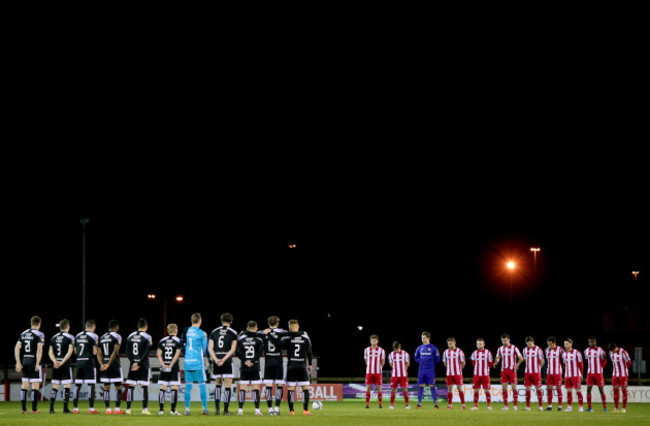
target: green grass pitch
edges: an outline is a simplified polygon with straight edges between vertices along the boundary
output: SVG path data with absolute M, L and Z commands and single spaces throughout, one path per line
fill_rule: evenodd
M 80 415 L 61 415 L 62 403 L 58 400 L 55 409 L 58 414 L 52 415 L 48 414 L 49 405 L 46 401 L 39 404 L 40 415 L 20 415 L 20 402 L 0 402 L 0 425 L 33 425 L 37 424 L 58 425 L 115 425 L 119 424 L 134 425 L 260 424 L 363 425 L 419 425 L 428 423 L 445 424 L 523 424 L 531 425 L 538 424 L 568 425 L 582 424 L 599 425 L 623 424 L 628 425 L 650 425 L 650 404 L 628 403 L 627 413 L 603 412 L 600 404 L 594 404 L 594 413 L 523 411 L 523 405 L 519 407 L 521 411 L 501 411 L 503 404 L 493 403 L 494 411 L 488 411 L 485 404 L 479 404 L 479 411 L 462 411 L 456 403 L 452 411 L 446 410 L 446 401 L 441 401 L 440 410 L 434 410 L 431 401 L 425 401 L 423 410 L 416 410 L 413 405 L 409 411 L 405 409 L 402 401 L 396 403 L 395 410 L 389 410 L 386 406 L 380 410 L 375 401 L 369 409 L 365 409 L 365 401 L 324 402 L 324 408 L 319 411 L 312 411 L 312 416 L 307 418 L 302 416 L 302 404 L 296 404 L 296 417 L 289 416 L 286 402 L 281 405 L 281 416 L 268 416 L 265 402 L 261 403 L 261 411 L 266 414 L 261 417 L 254 415 L 254 405 L 248 401 L 244 407 L 244 416 L 236 416 L 237 405 L 232 403 L 231 408 L 235 415 L 231 417 L 201 416 L 200 403 L 192 403 L 192 416 L 158 416 L 158 402 L 151 400 L 149 406 L 153 416 L 141 416 L 141 402 L 134 402 L 132 416 L 108 416 L 104 414 L 103 402 L 99 400 L 95 407 L 103 414 L 97 415 L 87 415 L 88 402 L 80 403 Z M 179 407 L 181 412 L 185 406 L 181 403 Z M 169 412 L 169 402 L 165 408 Z M 211 411 L 215 405 L 210 404 Z

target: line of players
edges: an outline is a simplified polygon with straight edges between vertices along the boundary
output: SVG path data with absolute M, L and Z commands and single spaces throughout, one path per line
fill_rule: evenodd
M 179 359 L 184 351 L 185 363 L 185 414 L 190 415 L 191 393 L 193 382 L 199 385 L 204 415 L 208 415 L 205 365 L 204 357 L 209 357 L 212 367 L 211 377 L 216 380 L 215 399 L 216 415 L 220 414 L 221 388 L 225 384 L 223 395 L 224 408 L 223 415 L 230 415 L 229 406 L 234 371 L 233 356 L 241 359 L 239 406 L 238 414 L 242 415 L 246 389 L 253 388 L 255 395 L 255 414 L 262 415 L 259 409 L 261 385 L 265 385 L 265 394 L 270 415 L 278 415 L 285 385 L 287 385 L 290 414 L 294 416 L 295 387 L 303 388 L 303 415 L 310 415 L 308 386 L 312 360 L 311 340 L 306 332 L 300 332 L 297 319 L 289 321 L 289 331 L 278 328 L 280 320 L 276 315 L 268 318 L 269 328 L 260 333 L 254 320 L 249 322 L 246 330 L 238 335 L 230 326 L 234 318 L 228 313 L 221 315 L 221 325 L 208 336 L 200 327 L 203 318 L 196 312 L 191 319 L 192 324 L 179 339 L 177 324 L 167 324 L 168 335 L 159 341 L 156 354 L 161 365 L 159 401 L 160 407 L 159 414 L 163 415 L 166 392 L 171 391 L 171 415 L 181 415 L 176 410 L 181 377 L 179 369 Z M 97 379 L 96 359 L 99 365 L 99 381 L 102 385 L 106 414 L 130 414 L 134 388 L 139 385 L 142 390 L 142 414 L 151 415 L 148 409 L 148 387 L 151 381 L 149 355 L 153 347 L 152 337 L 147 333 L 148 325 L 146 319 L 139 319 L 136 331 L 130 334 L 124 342 L 119 333 L 119 323 L 112 319 L 108 324 L 108 331 L 100 338 L 95 334 L 96 324 L 94 320 L 87 320 L 85 330 L 74 336 L 70 332 L 69 320 L 62 320 L 58 325 L 60 330 L 50 341 L 48 355 L 53 364 L 52 389 L 50 393 L 50 413 L 55 414 L 54 406 L 60 387 L 64 388 L 64 414 L 79 414 L 78 405 L 82 384 L 89 386 L 89 414 L 100 414 L 94 408 Z M 43 320 L 35 315 L 30 322 L 30 328 L 21 334 L 15 347 L 16 370 L 23 375 L 21 393 L 22 414 L 27 414 L 27 394 L 31 388 L 32 413 L 36 414 L 43 374 L 41 366 L 45 336 L 40 330 Z M 125 382 L 118 355 L 124 343 L 130 367 Z M 110 385 L 116 388 L 115 410 L 110 409 Z M 265 358 L 264 382 L 261 380 L 259 360 L 263 354 Z M 121 410 L 123 382 L 126 386 L 126 412 Z M 72 411 L 68 410 L 72 383 L 75 385 Z M 288 364 L 285 378 L 282 349 L 287 351 Z M 71 363 L 72 354 L 76 355 L 76 371 L 74 375 Z
M 564 383 L 567 393 L 567 407 L 564 411 L 572 411 L 573 391 L 578 395 L 579 411 L 583 412 L 583 396 L 581 391 L 584 363 L 587 362 L 587 412 L 592 411 L 592 386 L 598 387 L 604 411 L 608 411 L 604 390 L 603 368 L 607 363 L 607 356 L 604 350 L 597 346 L 597 340 L 593 336 L 588 339 L 588 347 L 583 353 L 573 348 L 573 339 L 565 338 L 563 348 L 557 345 L 557 339 L 552 336 L 547 338 L 547 348 L 543 351 L 530 335 L 525 338 L 526 347 L 521 351 L 511 343 L 509 334 L 502 334 L 501 339 L 502 346 L 497 350 L 496 357 L 485 347 L 485 341 L 482 337 L 476 340 L 476 349 L 470 356 L 473 368 L 473 390 L 474 406 L 470 409 L 477 410 L 480 388 L 485 390 L 488 410 L 492 410 L 491 401 L 490 369 L 501 363 L 501 381 L 504 399 L 504 410 L 509 410 L 508 385 L 512 386 L 513 410 L 517 410 L 518 399 L 517 382 L 517 371 L 522 363 L 526 363 L 524 377 L 526 411 L 530 411 L 531 389 L 535 387 L 539 405 L 539 410 L 543 412 L 543 402 L 541 369 L 547 361 L 547 411 L 552 411 L 552 401 L 555 390 L 558 398 L 558 411 L 563 411 L 562 375 L 564 370 Z M 414 358 L 419 365 L 418 378 L 418 404 L 416 408 L 421 409 L 425 385 L 430 388 L 434 406 L 438 410 L 435 380 L 435 366 L 441 359 L 438 349 L 430 341 L 430 333 L 425 331 L 421 335 L 422 343 L 416 350 Z M 609 356 L 612 363 L 612 380 L 615 412 L 625 412 L 627 404 L 628 371 L 632 361 L 626 351 L 615 343 L 609 343 Z M 442 360 L 446 368 L 446 380 L 449 398 L 448 410 L 452 409 L 453 386 L 457 389 L 463 409 L 466 409 L 464 392 L 461 387 L 463 383 L 462 371 L 466 365 L 466 359 L 463 351 L 457 347 L 455 339 L 451 336 L 447 341 L 448 348 L 443 352 Z M 379 338 L 374 334 L 370 339 L 370 346 L 363 351 L 366 364 L 366 408 L 368 408 L 373 384 L 377 388 L 379 407 L 382 408 L 382 371 L 386 357 L 384 349 L 378 346 Z M 400 342 L 393 342 L 393 349 L 388 358 L 392 369 L 390 409 L 393 409 L 397 389 L 402 388 L 407 409 L 409 409 L 408 380 L 409 354 L 401 348 Z M 622 406 L 619 411 L 619 401 L 622 392 Z

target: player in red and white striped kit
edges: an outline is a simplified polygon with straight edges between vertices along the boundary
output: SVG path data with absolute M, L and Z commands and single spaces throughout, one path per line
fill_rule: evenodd
M 628 397 L 627 391 L 629 370 L 628 370 L 632 363 L 629 355 L 623 348 L 619 348 L 616 343 L 613 342 L 608 345 L 610 350 L 609 355 L 612 362 L 612 366 L 613 370 L 612 379 L 613 392 L 615 408 L 615 412 L 619 412 L 619 391 L 622 391 L 622 413 L 626 413 L 626 408 Z
M 383 396 L 382 391 L 382 369 L 385 363 L 385 353 L 384 349 L 378 346 L 379 339 L 377 335 L 371 335 L 370 340 L 371 346 L 367 347 L 364 352 L 364 357 L 366 364 L 366 383 L 367 387 L 366 398 L 366 408 L 369 408 L 369 404 L 372 386 L 375 385 L 378 395 L 379 408 L 382 408 L 382 400 Z
M 598 387 L 600 393 L 604 411 L 606 412 L 607 410 L 606 398 L 604 390 L 604 383 L 603 368 L 607 362 L 607 357 L 605 351 L 601 348 L 597 346 L 597 339 L 592 335 L 588 340 L 589 347 L 584 352 L 584 358 L 588 368 L 586 385 L 587 383 L 587 401 L 588 405 L 587 412 L 592 412 L 592 386 L 595 385 Z
M 547 363 L 547 396 L 548 404 L 547 411 L 552 411 L 553 389 L 557 390 L 558 400 L 558 411 L 562 411 L 562 402 L 563 398 L 562 387 L 562 356 L 564 352 L 563 348 L 557 345 L 557 339 L 553 336 L 549 336 L 547 339 L 547 344 L 548 346 L 545 352 Z
M 513 410 L 517 410 L 518 395 L 517 384 L 517 370 L 523 361 L 523 358 L 519 349 L 510 343 L 510 338 L 508 334 L 503 334 L 501 337 L 502 345 L 498 350 L 495 359 L 495 367 L 503 358 L 503 362 L 501 366 L 501 381 L 503 393 L 504 405 L 503 410 L 508 410 L 508 384 L 510 384 L 513 392 Z
M 462 371 L 466 364 L 464 352 L 459 348 L 457 348 L 455 338 L 451 337 L 447 339 L 448 349 L 443 352 L 443 362 L 446 368 L 446 381 L 448 389 L 448 405 L 447 409 L 452 409 L 452 405 L 453 395 L 452 390 L 454 385 L 456 385 L 462 405 L 462 409 L 466 410 L 464 395 Z
M 398 386 L 402 389 L 405 402 L 405 409 L 410 409 L 409 403 L 408 386 L 408 368 L 410 365 L 410 355 L 405 351 L 401 350 L 401 343 L 396 340 L 393 344 L 393 352 L 390 353 L 389 358 L 389 363 L 392 368 L 391 379 L 391 393 L 389 409 L 394 409 L 394 403 Z
M 474 405 L 472 410 L 478 410 L 479 391 L 481 387 L 485 390 L 488 410 L 492 410 L 491 403 L 491 390 L 489 370 L 493 365 L 493 358 L 491 352 L 485 348 L 485 342 L 483 338 L 477 338 L 477 349 L 472 354 L 470 358 L 474 367 L 473 385 L 474 395 Z
M 578 411 L 583 412 L 583 398 L 581 390 L 581 384 L 583 372 L 583 360 L 581 352 L 573 348 L 573 343 L 572 339 L 568 338 L 564 340 L 564 347 L 565 351 L 562 356 L 565 373 L 565 387 L 567 391 L 567 407 L 565 411 L 569 412 L 572 411 L 573 391 L 575 388 L 580 406 Z
M 526 396 L 526 411 L 530 411 L 531 387 L 534 386 L 537 394 L 539 406 L 539 411 L 543 411 L 543 399 L 541 385 L 541 369 L 544 364 L 544 355 L 542 349 L 535 345 L 533 337 L 527 336 L 525 340 L 526 346 L 523 351 L 523 358 L 526 363 L 524 381 Z

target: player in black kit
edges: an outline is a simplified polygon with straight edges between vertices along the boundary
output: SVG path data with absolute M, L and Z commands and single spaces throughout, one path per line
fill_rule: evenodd
M 94 332 L 96 327 L 96 320 L 88 319 L 85 325 L 86 329 L 75 336 L 75 350 L 77 362 L 75 380 L 75 393 L 73 401 L 73 413 L 78 413 L 78 403 L 80 396 L 80 391 L 83 384 L 87 384 L 89 389 L 89 414 L 100 414 L 94 409 L 95 393 L 95 386 L 97 382 L 95 356 L 97 355 L 98 337 Z
M 43 380 L 41 366 L 42 351 L 45 339 L 44 335 L 40 330 L 42 319 L 37 316 L 33 316 L 30 321 L 31 327 L 20 335 L 15 347 L 14 352 L 16 363 L 16 371 L 22 374 L 21 400 L 22 408 L 22 414 L 27 414 L 26 404 L 26 400 L 30 385 L 32 386 L 31 394 L 32 406 L 32 413 L 38 413 L 37 406 L 38 399 L 40 399 L 40 387 Z
M 121 410 L 123 374 L 120 363 L 119 353 L 122 343 L 122 336 L 118 334 L 119 328 L 119 323 L 115 320 L 110 320 L 108 324 L 109 331 L 102 336 L 99 342 L 98 353 L 98 358 L 100 361 L 100 381 L 103 385 L 104 392 L 103 397 L 106 409 L 106 414 L 126 414 Z M 110 407 L 110 387 L 112 383 L 115 387 L 116 393 L 116 403 L 114 412 Z
M 48 354 L 53 363 L 52 386 L 50 394 L 50 414 L 54 414 L 54 405 L 60 386 L 64 385 L 64 413 L 67 414 L 71 413 L 68 407 L 70 395 L 70 390 L 73 379 L 73 374 L 70 360 L 74 352 L 75 337 L 69 333 L 70 324 L 68 319 L 64 319 L 59 322 L 60 331 L 51 338 Z
M 260 368 L 259 361 L 263 353 L 264 348 L 264 344 L 261 338 L 254 335 L 258 330 L 256 321 L 249 321 L 247 325 L 247 332 L 253 334 L 242 333 L 238 340 L 237 351 L 237 357 L 241 360 L 240 375 L 239 406 L 238 415 L 242 415 L 246 392 L 252 385 L 255 397 L 255 415 L 262 415 L 259 409 L 260 401 L 260 386 L 262 383 L 260 373 Z
M 288 324 L 289 326 L 289 335 L 281 338 L 279 345 L 286 350 L 288 359 L 286 380 L 288 388 L 288 403 L 291 415 L 294 415 L 293 407 L 294 403 L 296 386 L 300 386 L 303 391 L 303 415 L 311 415 L 308 409 L 309 399 L 309 391 L 308 387 L 310 383 L 309 378 L 312 368 L 312 348 L 311 341 L 306 333 L 299 333 L 299 324 L 297 320 L 290 320 Z
M 159 400 L 160 408 L 159 415 L 164 415 L 164 406 L 167 387 L 171 387 L 171 415 L 181 416 L 176 410 L 176 406 L 178 399 L 178 392 L 181 382 L 178 361 L 181 355 L 182 341 L 177 337 L 178 329 L 177 324 L 171 323 L 167 327 L 168 335 L 159 341 L 157 352 L 157 356 L 161 365 L 161 373 L 158 382 L 160 386 L 159 395 Z
M 126 382 L 129 386 L 127 390 L 127 415 L 131 415 L 131 404 L 133 400 L 133 393 L 135 386 L 140 385 L 142 389 L 142 415 L 152 415 L 148 410 L 148 387 L 150 383 L 151 372 L 148 357 L 150 351 L 152 347 L 152 337 L 146 332 L 148 329 L 148 322 L 142 317 L 138 322 L 138 331 L 132 333 L 128 336 L 126 344 L 126 354 L 130 362 L 130 366 Z

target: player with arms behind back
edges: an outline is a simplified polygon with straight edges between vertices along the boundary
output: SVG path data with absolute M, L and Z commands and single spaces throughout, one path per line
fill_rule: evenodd
M 40 330 L 42 322 L 41 318 L 37 316 L 33 316 L 30 321 L 30 329 L 25 330 L 20 336 L 14 349 L 16 365 L 16 371 L 22 374 L 21 400 L 22 408 L 22 415 L 27 413 L 26 403 L 27 393 L 31 385 L 32 414 L 38 414 L 37 405 L 40 398 L 40 387 L 43 380 L 41 365 L 40 366 L 45 338 L 44 334 Z
M 501 337 L 502 345 L 498 350 L 495 359 L 495 367 L 503 358 L 503 362 L 501 366 L 501 380 L 504 404 L 503 410 L 508 410 L 508 384 L 510 384 L 513 392 L 513 410 L 517 410 L 518 395 L 517 386 L 517 371 L 523 360 L 523 358 L 519 349 L 510 343 L 510 336 L 504 333 Z
M 212 364 L 212 369 L 211 378 L 216 379 L 215 398 L 216 415 L 220 415 L 220 405 L 222 389 L 222 383 L 225 387 L 224 392 L 224 410 L 223 415 L 230 416 L 229 405 L 231 397 L 232 383 L 234 376 L 233 357 L 236 353 L 238 338 L 237 332 L 230 327 L 233 321 L 233 316 L 229 313 L 225 313 L 220 316 L 221 326 L 212 331 L 209 337 L 208 347 L 208 351 Z
M 95 387 L 97 382 L 95 358 L 97 354 L 98 341 L 98 337 L 94 332 L 96 328 L 96 320 L 90 319 L 86 321 L 85 330 L 76 335 L 75 340 L 75 349 L 77 365 L 76 367 L 75 388 L 75 395 L 73 401 L 73 414 L 79 414 L 78 405 L 80 395 L 80 391 L 83 384 L 87 384 L 89 391 L 89 414 L 100 414 L 94 409 L 95 393 Z
M 52 388 L 50 395 L 50 413 L 54 415 L 54 405 L 60 385 L 64 385 L 64 415 L 72 412 L 68 409 L 71 385 L 73 378 L 73 374 L 70 360 L 74 352 L 74 345 L 75 339 L 69 332 L 70 325 L 69 320 L 64 319 L 59 322 L 60 331 L 51 338 L 48 354 L 53 363 Z
M 524 381 L 526 396 L 526 411 L 530 411 L 531 391 L 531 387 L 534 386 L 536 391 L 539 407 L 539 411 L 543 411 L 543 399 L 541 385 L 541 369 L 544 364 L 544 357 L 541 348 L 535 345 L 534 340 L 532 336 L 527 336 L 525 340 L 526 346 L 523 352 L 523 357 L 526 363 Z
M 448 349 L 445 350 L 443 354 L 443 363 L 446 368 L 446 380 L 448 388 L 448 405 L 447 409 L 450 410 L 453 408 L 452 402 L 453 398 L 453 386 L 456 385 L 463 411 L 466 409 L 464 396 L 462 372 L 466 364 L 464 352 L 460 348 L 456 347 L 456 342 L 454 337 L 447 338 Z
M 367 388 L 366 393 L 366 408 L 369 408 L 369 403 L 373 384 L 378 392 L 378 398 L 379 408 L 382 408 L 382 370 L 385 363 L 385 353 L 384 349 L 378 346 L 379 339 L 377 335 L 373 334 L 370 338 L 371 345 L 364 350 L 364 358 L 366 365 L 366 384 Z
M 573 343 L 572 339 L 568 338 L 564 340 L 564 347 L 565 351 L 562 356 L 565 373 L 565 387 L 567 391 L 567 405 L 566 412 L 572 412 L 573 391 L 575 388 L 579 403 L 579 412 L 583 412 L 583 396 L 581 390 L 581 384 L 583 372 L 583 359 L 580 351 L 573 349 Z
M 148 410 L 148 403 L 149 399 L 148 388 L 150 384 L 151 373 L 149 361 L 148 357 L 153 345 L 152 338 L 147 332 L 148 328 L 148 323 L 146 319 L 140 318 L 137 324 L 138 330 L 132 333 L 127 337 L 126 344 L 126 354 L 130 362 L 130 366 L 126 382 L 128 386 L 127 393 L 127 409 L 126 414 L 131 416 L 131 406 L 133 399 L 133 393 L 136 386 L 140 384 L 142 391 L 142 415 L 152 415 Z
M 100 381 L 104 386 L 104 399 L 106 410 L 106 414 L 126 414 L 121 410 L 123 374 L 120 363 L 119 353 L 122 342 L 122 336 L 118 334 L 119 328 L 119 324 L 117 320 L 110 320 L 108 324 L 109 331 L 102 336 L 99 342 L 98 351 L 98 358 L 101 362 L 100 373 Z M 110 387 L 112 383 L 115 387 L 116 393 L 116 403 L 114 413 L 110 407 Z
M 178 329 L 177 324 L 171 323 L 167 325 L 168 336 L 161 339 L 158 345 L 157 354 L 158 359 L 161 365 L 161 372 L 158 382 L 160 386 L 159 395 L 159 404 L 160 406 L 159 415 L 164 415 L 164 411 L 165 395 L 168 387 L 171 387 L 171 410 L 170 414 L 178 416 L 181 414 L 176 411 L 178 396 L 178 391 L 181 383 L 178 360 L 181 354 L 182 344 L 181 339 L 177 337 Z

